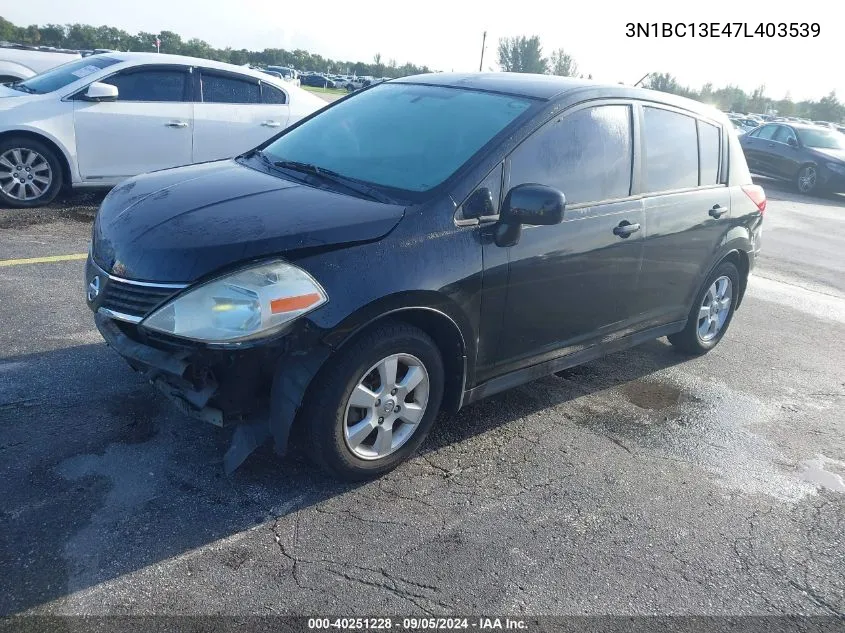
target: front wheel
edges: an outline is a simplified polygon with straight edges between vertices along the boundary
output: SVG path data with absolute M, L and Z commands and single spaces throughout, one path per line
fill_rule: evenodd
M 797 178 L 797 186 L 800 192 L 806 194 L 810 194 L 817 190 L 818 184 L 818 171 L 816 166 L 812 165 L 806 165 L 800 169 Z
M 61 188 L 63 178 L 61 164 L 54 151 L 44 143 L 34 139 L 23 137 L 12 137 L 0 142 L 0 204 L 8 207 L 23 208 L 36 207 L 48 204 L 55 198 Z
M 315 377 L 299 413 L 301 421 L 306 427 L 307 449 L 314 461 L 336 477 L 349 481 L 358 481 L 378 476 L 391 470 L 412 455 L 426 437 L 435 419 L 442 399 L 444 380 L 442 359 L 434 341 L 420 329 L 398 322 L 390 322 L 378 326 L 329 358 L 324 367 Z
M 668 336 L 669 341 L 678 349 L 687 353 L 698 355 L 706 353 L 717 345 L 726 332 L 734 314 L 739 294 L 739 272 L 732 262 L 723 262 L 711 274 L 698 294 L 685 327 L 681 332 Z

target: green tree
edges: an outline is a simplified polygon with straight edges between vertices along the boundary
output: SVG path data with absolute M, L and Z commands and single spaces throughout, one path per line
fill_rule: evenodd
M 573 77 L 578 75 L 578 65 L 572 56 L 568 54 L 561 48 L 552 52 L 549 63 L 549 70 L 550 74 L 567 77 Z
M 509 72 L 534 73 L 546 73 L 548 69 L 548 60 L 542 56 L 542 47 L 539 37 L 535 35 L 530 37 L 520 36 L 500 39 L 498 46 L 498 62 L 502 69 Z

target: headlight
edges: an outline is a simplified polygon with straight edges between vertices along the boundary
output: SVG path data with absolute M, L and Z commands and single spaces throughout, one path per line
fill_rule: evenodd
M 845 175 L 845 165 L 837 163 L 828 162 L 826 165 L 828 169 L 836 173 L 841 175 Z
M 206 283 L 189 290 L 153 313 L 142 322 L 143 327 L 183 338 L 214 343 L 237 342 L 268 335 L 278 331 L 286 324 L 327 302 L 327 295 L 320 285 L 307 273 L 298 267 L 282 262 L 272 262 L 241 270 Z

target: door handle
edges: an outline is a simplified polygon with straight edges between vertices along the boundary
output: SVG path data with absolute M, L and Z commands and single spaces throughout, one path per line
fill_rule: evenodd
M 618 226 L 614 227 L 613 232 L 616 236 L 623 238 L 627 238 L 632 234 L 640 230 L 640 224 L 638 223 L 633 224 L 627 221 L 628 220 L 623 220 Z
M 168 127 L 177 128 L 184 128 L 188 126 L 188 123 L 184 121 L 174 120 L 164 124 Z
M 282 126 L 281 125 L 281 123 L 277 121 L 268 120 L 261 123 L 262 126 L 270 127 L 274 128 Z
M 729 210 L 716 203 L 709 211 L 709 215 L 714 218 L 718 219 Z

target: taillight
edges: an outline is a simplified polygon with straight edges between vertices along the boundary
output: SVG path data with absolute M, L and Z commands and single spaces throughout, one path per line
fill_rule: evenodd
M 743 185 L 741 187 L 744 192 L 759 210 L 761 214 L 765 213 L 767 200 L 766 195 L 762 187 L 758 185 Z

